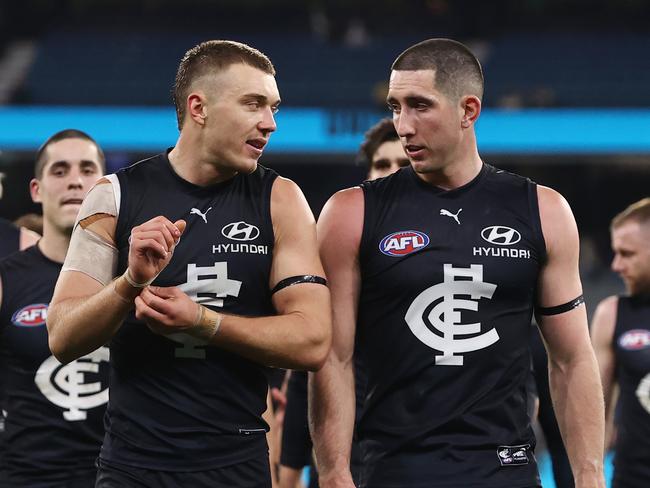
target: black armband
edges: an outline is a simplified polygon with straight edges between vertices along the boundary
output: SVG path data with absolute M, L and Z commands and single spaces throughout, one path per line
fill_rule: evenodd
M 277 283 L 277 284 L 270 293 L 273 294 L 289 286 L 304 283 L 312 283 L 316 284 L 327 285 L 326 279 L 319 276 L 313 275 L 298 275 L 300 276 L 295 276 L 284 279 Z
M 541 315 L 555 315 L 563 313 L 571 310 L 585 303 L 584 295 L 581 295 L 576 298 L 564 304 L 552 307 L 536 307 L 536 311 Z

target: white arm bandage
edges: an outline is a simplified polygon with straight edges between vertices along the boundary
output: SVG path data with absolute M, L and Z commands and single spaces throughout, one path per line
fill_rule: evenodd
M 108 284 L 116 275 L 118 260 L 118 251 L 113 242 L 107 242 L 104 238 L 85 228 L 84 221 L 94 216 L 101 214 L 113 217 L 118 217 L 119 201 L 119 181 L 115 175 L 109 175 L 105 177 L 109 182 L 101 181 L 92 188 L 86 196 L 79 212 L 62 271 L 79 271 L 91 277 L 104 285 Z

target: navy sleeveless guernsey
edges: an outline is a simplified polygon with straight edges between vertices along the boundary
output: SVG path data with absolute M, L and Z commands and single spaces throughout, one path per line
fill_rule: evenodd
M 614 471 L 613 488 L 645 488 L 650 485 L 650 296 L 620 296 L 618 302 L 617 316 L 613 343 L 616 359 L 616 379 L 620 388 L 618 419 L 618 429 L 614 461 Z
M 0 258 L 7 256 L 19 250 L 20 236 L 20 230 L 4 218 L 0 218 Z M 0 369 L 0 466 L 4 455 L 5 444 L 4 435 L 4 399 L 3 399 L 5 387 L 4 386 L 4 371 Z M 0 467 L 0 483 L 2 483 L 2 476 Z
M 270 369 L 231 352 L 210 346 L 184 333 L 165 337 L 153 333 L 131 313 L 111 341 L 111 395 L 107 415 L 107 432 L 101 455 L 102 460 L 147 469 L 165 471 L 204 471 L 235 464 L 268 454 L 265 436 L 268 426 L 261 416 L 265 409 Z M 170 262 L 154 282 L 155 286 L 178 286 L 194 300 L 214 310 L 244 316 L 266 316 L 274 314 L 269 287 L 274 241 L 270 210 L 271 187 L 278 174 L 259 165 L 252 174 L 239 174 L 225 182 L 206 187 L 199 187 L 180 178 L 172 168 L 165 153 L 132 165 L 117 173 L 121 195 L 115 241 L 119 251 L 119 274 L 127 269 L 130 229 L 162 214 L 173 222 L 183 218 L 187 226 Z
M 536 185 L 531 181 L 484 164 L 479 174 L 465 186 L 447 192 L 424 183 L 409 166 L 388 177 L 362 184 L 365 201 L 365 215 L 360 251 L 362 286 L 359 304 L 357 339 L 367 375 L 366 396 L 357 432 L 362 446 L 365 469 L 362 487 L 489 487 L 510 488 L 538 486 L 539 482 L 534 454 L 535 440 L 527 413 L 526 379 L 530 368 L 529 339 L 538 272 L 546 254 L 539 216 Z
M 109 350 L 105 347 L 66 365 L 61 365 L 52 355 L 49 349 L 46 322 L 47 309 L 62 265 L 45 258 L 37 245 L 11 255 L 0 261 L 0 276 L 2 280 L 2 304 L 0 308 L 0 346 L 3 370 L 6 375 L 6 450 L 2 469 L 9 486 L 62 486 L 76 479 L 94 480 L 96 460 L 104 433 L 103 417 L 108 399 Z

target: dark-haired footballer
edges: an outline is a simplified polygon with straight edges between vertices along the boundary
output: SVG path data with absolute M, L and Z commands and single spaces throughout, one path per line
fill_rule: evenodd
M 320 253 L 333 297 L 333 346 L 324 367 L 313 376 L 310 408 L 320 487 L 353 487 L 349 466 L 354 413 L 353 357 L 360 354 L 367 374 L 366 394 L 357 430 L 363 458 L 362 487 L 451 487 L 529 488 L 541 486 L 534 454 L 535 441 L 527 410 L 526 380 L 530 369 L 529 339 L 532 316 L 535 312 L 549 352 L 551 388 L 577 487 L 603 488 L 603 402 L 596 361 L 590 342 L 578 268 L 578 232 L 569 206 L 557 192 L 484 163 L 479 155 L 474 128 L 481 110 L 484 80 L 479 62 L 466 46 L 448 39 L 430 39 L 408 48 L 393 63 L 387 100 L 396 129 L 411 165 L 385 178 L 336 193 L 323 208 L 318 225 Z
M 42 146 L 36 155 L 35 175 L 30 184 L 32 199 L 42 204 L 43 218 L 43 235 L 36 245 L 10 255 L 0 261 L 0 368 L 4 376 L 4 392 L 6 416 L 4 439 L 7 448 L 0 462 L 0 485 L 14 487 L 79 488 L 93 486 L 96 473 L 95 463 L 104 434 L 103 417 L 108 399 L 108 347 L 100 347 L 63 366 L 49 351 L 46 323 L 48 308 L 69 244 L 76 217 L 86 193 L 104 172 L 104 155 L 95 141 L 85 133 L 74 129 L 68 129 L 54 134 Z

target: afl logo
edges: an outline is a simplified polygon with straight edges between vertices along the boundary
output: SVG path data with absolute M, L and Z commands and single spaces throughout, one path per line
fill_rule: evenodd
M 259 229 L 255 226 L 242 221 L 228 224 L 224 226 L 221 232 L 223 236 L 229 239 L 239 241 L 250 241 L 256 239 L 260 233 Z
M 396 232 L 385 237 L 380 241 L 379 248 L 382 253 L 389 256 L 403 256 L 415 252 L 427 246 L 430 241 L 428 236 L 422 232 L 409 230 L 410 231 L 404 231 Z
M 11 319 L 13 324 L 20 327 L 37 327 L 45 324 L 46 322 L 48 304 L 30 304 L 15 312 Z
M 504 226 L 491 226 L 484 228 L 481 232 L 481 237 L 486 241 L 492 244 L 499 245 L 512 245 L 518 243 L 521 239 L 521 235 L 517 230 Z
M 620 347 L 626 350 L 634 351 L 644 349 L 650 346 L 650 331 L 642 329 L 635 329 L 627 332 L 620 337 L 618 342 L 619 342 Z

